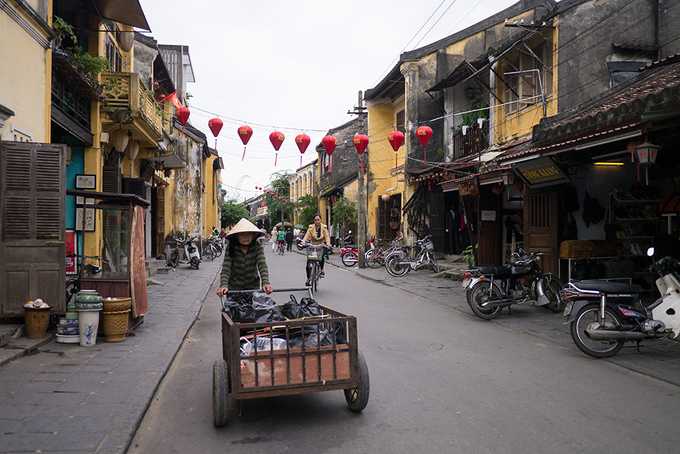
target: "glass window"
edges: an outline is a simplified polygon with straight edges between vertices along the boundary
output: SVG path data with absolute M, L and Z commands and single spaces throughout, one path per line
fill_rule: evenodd
M 105 208 L 102 210 L 103 222 L 103 241 L 101 257 L 103 277 L 127 279 L 129 272 L 130 230 L 130 211 L 126 208 L 114 208 Z

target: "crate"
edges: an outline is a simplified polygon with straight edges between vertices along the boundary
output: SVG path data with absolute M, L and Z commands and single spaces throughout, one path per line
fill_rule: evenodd
M 560 258 L 566 259 L 569 258 L 588 258 L 593 256 L 593 242 L 588 240 L 570 240 L 564 241 L 560 244 Z

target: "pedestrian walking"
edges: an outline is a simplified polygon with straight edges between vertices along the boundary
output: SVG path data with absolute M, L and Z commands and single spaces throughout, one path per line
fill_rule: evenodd
M 276 252 L 277 241 L 278 233 L 278 229 L 276 226 L 272 229 L 271 234 L 272 248 L 272 252 Z
M 288 252 L 292 252 L 292 248 L 294 236 L 293 229 L 291 228 L 287 228 L 285 238 L 287 246 L 287 250 Z

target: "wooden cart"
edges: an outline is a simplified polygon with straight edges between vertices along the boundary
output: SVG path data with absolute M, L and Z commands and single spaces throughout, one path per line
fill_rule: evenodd
M 367 406 L 369 395 L 369 375 L 367 365 L 357 346 L 357 326 L 355 317 L 345 315 L 322 306 L 322 316 L 268 323 L 235 323 L 226 311 L 222 311 L 222 330 L 223 358 L 213 363 L 213 405 L 214 423 L 216 427 L 224 426 L 236 408 L 238 400 L 261 398 L 343 389 L 349 410 L 359 413 Z M 276 293 L 294 293 L 305 292 L 311 296 L 309 288 L 278 289 Z M 241 351 L 242 340 L 250 343 L 251 351 Z M 275 342 L 285 341 L 285 348 L 276 349 Z M 325 333 L 332 333 L 323 344 L 320 340 Z M 310 338 L 317 342 L 309 342 Z

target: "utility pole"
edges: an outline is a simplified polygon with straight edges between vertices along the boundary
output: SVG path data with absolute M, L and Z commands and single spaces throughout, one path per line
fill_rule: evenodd
M 358 259 L 360 268 L 365 268 L 365 247 L 367 240 L 367 234 L 366 230 L 367 216 L 366 184 L 365 179 L 366 168 L 368 159 L 367 155 L 368 151 L 359 156 L 358 183 L 358 191 L 357 196 L 358 200 L 357 217 L 357 245 L 359 249 L 359 255 Z M 367 130 L 366 125 L 367 109 L 363 103 L 363 93 L 360 89 L 358 93 L 357 105 L 355 106 L 353 111 L 347 111 L 351 115 L 357 115 L 360 120 L 360 130 Z

